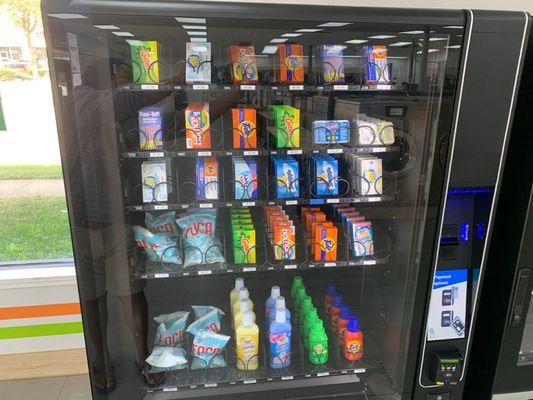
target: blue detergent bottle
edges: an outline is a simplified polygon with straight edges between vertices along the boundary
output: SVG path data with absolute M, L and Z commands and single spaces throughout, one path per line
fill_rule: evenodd
M 280 287 L 276 285 L 275 285 L 271 287 L 271 293 L 270 297 L 266 300 L 265 307 L 265 317 L 268 319 L 272 310 L 275 310 L 275 303 L 277 298 L 281 295 L 280 291 Z
M 286 309 L 275 309 L 275 321 L 270 325 L 269 334 L 270 362 L 270 367 L 276 369 L 285 368 L 289 366 L 291 362 L 291 334 L 292 328 L 290 322 L 286 320 Z

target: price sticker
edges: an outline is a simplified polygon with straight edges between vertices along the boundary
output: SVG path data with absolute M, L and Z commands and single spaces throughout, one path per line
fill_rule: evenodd
M 199 203 L 199 208 L 213 208 L 213 204 L 211 203 L 201 203 L 200 205 Z
M 368 197 L 367 200 L 369 202 L 377 202 L 381 201 L 381 197 L 377 196 L 373 197 Z
M 256 150 L 254 151 L 245 151 L 242 153 L 246 156 L 253 156 L 258 155 L 258 151 Z
M 205 388 L 216 387 L 219 385 L 216 383 L 206 383 L 204 386 Z
M 349 86 L 347 85 L 334 85 L 333 88 L 333 90 L 338 91 L 345 91 L 349 89 Z
M 207 84 L 195 84 L 197 85 L 193 85 L 193 90 L 207 90 L 209 89 L 209 85 Z
M 323 266 L 328 267 L 332 267 L 338 265 L 334 262 L 328 262 L 323 264 L 325 265 Z
M 198 156 L 210 156 L 212 155 L 211 151 L 199 151 L 198 154 Z
M 375 260 L 365 260 L 364 262 L 363 260 L 363 265 L 376 265 L 377 263 L 377 261 Z
M 336 154 L 343 153 L 343 149 L 341 148 L 337 149 L 327 149 L 327 153 L 330 154 Z
M 144 90 L 158 90 L 159 86 L 158 85 L 150 84 L 143 84 L 142 86 L 141 84 L 141 89 Z
M 167 273 L 157 273 L 153 275 L 155 279 L 165 278 L 169 278 L 169 274 Z
M 168 205 L 154 205 L 154 210 L 168 210 Z
M 327 199 L 326 202 L 330 204 L 338 203 L 341 201 L 338 198 L 336 199 Z
M 290 265 L 285 265 L 284 268 L 286 270 L 296 269 L 297 267 L 297 265 L 295 264 L 288 264 Z
M 240 89 L 244 91 L 249 90 L 256 90 L 256 86 L 254 85 L 240 85 Z
M 386 147 L 375 147 L 373 150 L 373 152 L 377 153 L 382 152 L 386 152 L 387 148 L 386 150 Z
M 198 273 L 198 275 L 210 275 L 212 274 L 212 270 L 199 270 Z
M 294 91 L 299 91 L 304 89 L 304 86 L 302 85 L 289 85 L 289 90 Z
M 255 206 L 256 203 L 254 202 L 243 202 L 242 205 L 244 207 Z
M 256 379 L 247 379 L 249 380 L 244 380 L 243 383 L 246 384 L 254 384 L 256 383 Z
M 328 372 L 318 372 L 316 376 L 319 377 L 328 376 L 331 374 Z
M 163 390 L 163 392 L 175 392 L 177 391 L 177 387 L 164 387 Z
M 281 379 L 283 381 L 289 380 L 293 380 L 295 378 L 292 376 L 282 376 Z
M 298 200 L 288 200 L 284 203 L 287 205 L 296 205 L 298 204 Z
M 256 267 L 244 267 L 243 270 L 243 272 L 254 272 L 256 271 Z
M 302 154 L 302 150 L 287 150 L 287 154 L 290 155 L 295 155 Z

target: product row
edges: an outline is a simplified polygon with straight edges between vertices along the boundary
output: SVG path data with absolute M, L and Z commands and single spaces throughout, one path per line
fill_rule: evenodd
M 133 229 L 136 243 L 142 250 L 151 266 L 155 268 L 162 267 L 170 271 L 218 263 L 218 268 L 226 268 L 227 264 L 238 265 L 263 265 L 284 262 L 294 263 L 317 262 L 333 262 L 374 256 L 374 229 L 372 221 L 367 220 L 362 212 L 347 204 L 324 207 L 302 207 L 299 211 L 284 209 L 280 206 L 268 206 L 251 212 L 249 208 L 236 208 L 230 209 L 229 215 L 218 215 L 216 210 L 196 210 L 192 212 L 177 214 L 170 212 L 159 214 L 146 213 L 144 226 L 134 225 Z
M 248 45 L 232 45 L 227 50 L 227 64 L 222 67 L 212 65 L 212 44 L 206 41 L 201 43 L 189 42 L 185 44 L 185 59 L 173 60 L 160 56 L 162 46 L 156 41 L 130 41 L 131 50 L 132 76 L 133 83 L 146 84 L 170 83 L 174 75 L 179 76 L 185 69 L 185 82 L 190 84 L 201 83 L 211 83 L 213 77 L 222 78 L 223 83 L 246 84 L 254 84 L 262 82 L 285 84 L 300 84 L 306 82 L 306 77 L 312 76 L 313 81 L 327 84 L 344 83 L 349 79 L 345 70 L 346 59 L 345 54 L 347 45 L 325 44 L 312 47 L 311 56 L 304 56 L 304 45 L 296 43 L 287 43 L 268 46 L 269 57 L 266 65 L 261 65 L 263 72 L 259 69 L 254 46 Z M 359 68 L 366 84 L 386 84 L 391 82 L 391 67 L 387 57 L 387 47 L 379 45 L 364 45 L 361 49 L 363 60 Z M 178 78 L 176 84 L 184 78 Z
M 144 150 L 215 149 L 227 148 L 236 149 L 256 149 L 260 148 L 279 149 L 298 149 L 303 147 L 360 146 L 389 146 L 395 143 L 395 130 L 392 122 L 354 112 L 352 121 L 345 119 L 334 119 L 330 120 L 316 119 L 303 121 L 301 110 L 289 105 L 271 105 L 268 109 L 267 118 L 258 123 L 258 110 L 248 105 L 242 105 L 231 109 L 231 117 L 222 116 L 220 125 L 214 126 L 211 122 L 209 102 L 191 102 L 184 110 L 173 115 L 174 121 L 169 121 L 169 112 L 162 107 L 146 107 L 138 110 L 138 127 L 128 130 L 126 140 L 127 150 Z M 231 120 L 231 124 L 226 124 L 226 120 Z M 177 126 L 175 130 L 168 125 Z M 183 127 L 179 126 L 183 118 Z M 225 144 L 231 141 L 231 146 Z
M 163 158 L 140 163 L 141 183 L 133 179 L 131 186 L 130 203 L 187 203 L 197 201 L 211 201 L 254 200 L 263 199 L 268 200 L 365 196 L 378 196 L 390 190 L 391 182 L 383 177 L 382 159 L 376 156 L 352 153 L 343 155 L 273 156 L 219 158 L 210 156 L 191 159 L 174 160 L 174 167 L 170 159 Z
M 271 286 L 270 297 L 262 304 L 254 301 L 254 297 L 245 286 L 243 278 L 236 278 L 235 286 L 229 294 L 228 312 L 214 306 L 191 305 L 195 318 L 190 322 L 189 311 L 179 311 L 154 317 L 157 327 L 152 352 L 146 361 L 151 367 L 151 372 L 173 371 L 189 368 L 193 370 L 228 367 L 228 360 L 235 364 L 230 366 L 242 371 L 254 371 L 262 367 L 261 359 L 265 368 L 290 370 L 294 353 L 293 346 L 298 342 L 303 345 L 306 364 L 325 366 L 330 359 L 330 352 L 338 351 L 347 363 L 361 360 L 364 354 L 363 336 L 358 317 L 353 314 L 334 284 L 329 285 L 319 301 L 309 295 L 301 277 L 296 275 L 292 283 L 289 297 L 282 296 L 280 286 Z M 228 357 L 227 351 L 233 351 L 232 357 Z M 192 337 L 192 345 L 188 345 Z

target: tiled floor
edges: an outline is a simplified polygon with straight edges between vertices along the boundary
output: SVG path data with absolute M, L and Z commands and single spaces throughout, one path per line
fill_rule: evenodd
M 91 396 L 88 375 L 79 375 L 63 377 L 26 380 L 8 381 L 0 382 L 0 391 L 2 399 L 33 400 L 37 398 L 41 400 L 91 400 Z

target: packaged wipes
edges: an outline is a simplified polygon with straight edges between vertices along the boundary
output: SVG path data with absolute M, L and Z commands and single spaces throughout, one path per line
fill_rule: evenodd
M 216 215 L 210 214 L 187 214 L 176 221 L 182 232 L 182 239 L 185 256 L 184 267 L 194 265 L 216 263 L 225 261 L 220 242 L 215 236 L 216 220 Z
M 191 370 L 199 369 L 225 367 L 226 365 L 226 361 L 222 352 L 230 338 L 229 336 L 219 334 L 206 330 L 200 330 L 195 335 L 193 342 L 193 357 L 191 365 Z
M 179 311 L 172 313 L 159 315 L 153 319 L 159 324 L 156 331 L 154 342 L 155 345 L 166 346 L 181 346 L 183 343 L 185 335 L 185 330 L 188 317 L 190 313 L 183 311 Z
M 193 323 L 191 323 L 187 329 L 187 332 L 195 335 L 201 330 L 208 330 L 214 332 L 219 332 L 221 328 L 221 324 L 220 320 L 223 315 L 226 315 L 221 310 L 215 307 L 209 306 L 192 306 L 194 311 L 197 318 Z
M 159 215 L 155 215 L 151 213 L 147 212 L 145 219 L 145 225 L 152 233 L 157 234 L 167 234 L 173 236 L 177 236 L 178 232 L 178 227 L 176 221 L 174 212 L 169 212 Z
M 150 262 L 159 262 L 173 264 L 181 264 L 181 259 L 179 250 L 177 244 L 176 238 L 163 233 L 156 234 L 145 228 L 140 226 L 134 226 L 135 240 L 138 245 L 143 248 Z
M 186 368 L 187 364 L 186 352 L 183 348 L 177 347 L 154 346 L 154 347 L 150 355 L 145 361 L 152 367 L 149 372 L 154 373 L 183 369 Z

